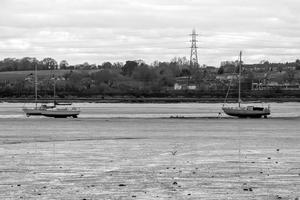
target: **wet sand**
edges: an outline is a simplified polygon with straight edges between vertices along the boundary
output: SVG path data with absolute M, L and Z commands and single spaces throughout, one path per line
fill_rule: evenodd
M 29 119 L 0 119 L 0 199 L 152 199 L 290 199 L 294 200 L 300 197 L 300 145 L 299 118 L 253 120 L 249 119 L 242 120 L 236 119 L 116 119 L 57 119 L 31 118 Z

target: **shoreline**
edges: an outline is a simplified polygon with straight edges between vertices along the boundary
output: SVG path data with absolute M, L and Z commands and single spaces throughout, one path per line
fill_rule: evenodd
M 105 97 L 101 98 L 56 98 L 55 101 L 62 102 L 85 103 L 224 103 L 224 98 L 167 98 L 144 98 L 138 97 L 140 98 L 124 97 Z M 286 97 L 288 98 L 260 98 L 262 99 L 254 98 L 247 98 L 243 99 L 244 102 L 248 102 L 261 103 L 259 102 L 269 103 L 273 102 L 274 103 L 299 102 L 300 102 L 300 98 L 292 98 Z M 29 98 L 0 98 L 1 103 L 5 102 L 12 103 L 33 103 L 35 99 Z M 38 100 L 38 102 L 43 103 L 49 103 L 54 101 L 54 98 L 43 98 Z M 229 98 L 226 103 L 235 103 L 237 102 L 236 98 Z

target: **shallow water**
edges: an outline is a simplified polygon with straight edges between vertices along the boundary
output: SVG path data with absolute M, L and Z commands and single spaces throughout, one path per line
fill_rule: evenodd
M 185 117 L 194 117 L 205 118 L 218 117 L 219 113 L 221 112 L 222 104 L 218 103 L 189 103 L 167 104 L 137 104 L 115 103 L 74 103 L 73 105 L 81 108 L 81 114 L 78 116 L 81 118 L 168 118 L 172 116 Z M 265 106 L 270 105 L 272 114 L 271 117 L 275 118 L 280 117 L 300 117 L 300 103 L 272 103 L 268 104 L 264 104 Z M 0 118 L 24 118 L 24 114 L 21 107 L 33 107 L 35 104 L 13 103 L 0 103 Z M 253 104 L 260 106 L 263 104 Z M 222 117 L 227 117 L 224 113 Z M 233 104 L 232 106 L 237 106 Z
M 5 103 L 0 105 L 1 114 L 0 125 L 0 199 L 196 199 L 294 199 L 300 196 L 300 164 L 299 103 L 270 104 L 274 111 L 270 119 L 250 119 L 216 118 L 222 104 L 100 104 L 80 103 L 82 113 L 78 119 L 56 119 L 41 117 L 25 117 L 21 110 L 22 104 L 11 104 Z M 181 116 L 193 118 L 170 119 L 169 116 Z

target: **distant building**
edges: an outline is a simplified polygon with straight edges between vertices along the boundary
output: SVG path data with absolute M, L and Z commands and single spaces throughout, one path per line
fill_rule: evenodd
M 243 71 L 252 72 L 277 72 L 290 71 L 294 71 L 296 70 L 296 66 L 292 65 L 275 64 L 271 64 L 267 63 L 269 64 L 255 64 L 249 65 L 251 64 L 245 65 L 243 65 Z
M 288 66 L 290 65 L 283 67 L 284 70 L 288 70 L 295 71 L 296 70 L 296 66 Z
M 222 75 L 217 75 L 216 78 L 217 80 L 224 81 L 234 80 L 238 79 L 237 75 L 231 74 L 220 74 Z
M 191 77 L 187 76 L 183 76 L 185 77 L 177 77 L 174 85 L 174 90 L 196 90 L 197 88 L 196 84 L 192 81 Z
M 262 64 L 258 64 L 260 65 L 243 65 L 243 71 L 252 72 L 265 72 L 272 71 L 272 70 L 271 66 Z
M 300 90 L 300 84 L 298 83 L 285 83 L 281 84 L 277 82 L 270 82 L 265 84 L 263 83 L 252 83 L 252 90 L 272 90 L 276 89 L 285 90 Z

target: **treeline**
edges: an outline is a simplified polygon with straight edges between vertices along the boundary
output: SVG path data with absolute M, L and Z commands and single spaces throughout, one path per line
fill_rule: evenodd
M 64 60 L 58 63 L 53 58 L 45 58 L 40 61 L 35 58 L 26 57 L 21 59 L 6 58 L 0 62 L 0 71 L 25 71 L 17 73 L 3 72 L 0 78 L 0 97 L 33 97 L 34 93 L 34 80 L 33 71 L 36 66 L 38 70 L 46 70 L 44 74 L 50 74 L 47 76 L 38 76 L 38 94 L 40 98 L 48 98 L 53 97 L 54 87 L 56 91 L 56 95 L 63 98 L 70 97 L 89 97 L 118 96 L 153 97 L 212 97 L 224 97 L 231 81 L 225 77 L 225 79 L 220 76 L 232 68 L 227 66 L 219 68 L 211 67 L 190 66 L 189 62 L 185 57 L 181 58 L 175 58 L 168 62 L 161 62 L 157 61 L 149 65 L 140 60 L 136 61 L 126 61 L 125 64 L 119 62 L 115 63 L 105 62 L 99 65 L 85 63 L 73 66 Z M 258 73 L 253 73 L 258 70 L 271 71 L 267 67 L 272 66 L 276 66 L 269 63 L 261 63 L 263 64 L 245 66 L 245 69 L 253 68 L 248 72 L 243 70 L 242 83 L 242 91 L 248 93 L 244 95 L 255 96 L 255 92 L 251 91 L 253 82 L 257 82 Z M 295 76 L 296 71 L 290 71 L 279 75 L 285 80 L 290 82 L 299 81 Z M 273 97 L 279 94 L 280 88 L 270 91 L 264 91 L 259 95 Z M 231 86 L 232 92 L 237 91 L 237 80 L 233 79 Z M 292 94 L 298 97 L 300 92 L 296 91 Z M 177 83 L 181 88 L 177 90 L 174 89 Z M 5 77 L 7 73 L 10 73 L 10 78 Z M 233 65 L 233 71 L 236 71 L 236 66 Z M 19 78 L 11 78 L 18 75 Z M 194 89 L 188 87 L 193 85 Z M 236 94 L 229 94 L 235 97 Z M 297 66 L 300 62 L 295 62 Z M 287 67 L 292 65 L 285 64 Z
M 154 62 L 151 66 L 141 61 L 127 61 L 124 65 L 120 63 L 113 63 L 106 62 L 99 66 L 87 65 L 81 65 L 70 67 L 68 64 L 63 67 L 61 63 L 57 65 L 56 61 L 50 58 L 41 60 L 24 58 L 19 60 L 15 59 L 4 59 L 6 66 L 10 66 L 14 63 L 19 70 L 33 70 L 36 64 L 39 70 L 51 69 L 53 75 L 47 78 L 43 79 L 39 78 L 38 90 L 41 97 L 52 96 L 55 82 L 56 94 L 62 96 L 81 96 L 114 95 L 127 95 L 135 94 L 140 95 L 145 94 L 164 93 L 173 89 L 177 77 L 190 77 L 190 80 L 197 81 L 198 85 L 204 81 L 205 73 L 198 67 L 190 67 L 189 62 L 186 58 L 175 58 L 168 62 Z M 0 81 L 1 96 L 28 96 L 33 95 L 34 87 L 33 72 L 30 78 L 24 76 L 24 80 L 8 81 Z M 69 69 L 67 73 L 56 77 L 53 72 L 58 69 Z M 11 65 L 7 65 L 9 60 L 14 60 Z
M 277 63 L 272 63 L 268 61 L 261 61 L 260 63 L 254 64 L 243 64 L 242 67 L 242 73 L 257 72 L 257 73 L 268 72 L 280 72 L 287 71 L 300 70 L 300 61 L 298 58 L 295 62 Z M 218 74 L 231 73 L 238 73 L 239 69 L 238 65 L 238 61 L 234 61 L 236 62 L 229 62 L 224 65 L 221 66 L 218 70 Z
M 58 69 L 58 65 L 57 61 L 52 58 L 44 58 L 43 60 L 39 61 L 38 59 L 29 57 L 25 57 L 21 59 L 10 58 L 6 58 L 0 61 L 0 71 L 25 71 L 34 70 L 36 65 L 39 71 L 40 70 L 47 70 L 52 69 L 50 70 L 57 69 Z
M 77 70 L 84 70 L 107 69 L 121 69 L 126 65 L 131 64 L 126 62 L 125 65 L 121 62 L 117 62 L 113 63 L 109 62 L 105 62 L 99 65 L 95 64 L 89 64 L 87 61 L 81 64 L 71 65 L 65 60 L 58 62 L 54 59 L 49 57 L 39 60 L 34 57 L 25 57 L 20 59 L 14 58 L 6 58 L 0 61 L 0 72 L 11 71 L 30 71 L 35 69 L 36 66 L 38 70 Z M 157 67 L 160 65 L 165 65 L 178 66 L 184 68 L 189 68 L 189 61 L 184 57 L 175 57 L 169 62 L 162 62 L 156 61 L 149 65 L 144 63 L 142 60 L 132 61 L 127 62 L 134 62 L 138 65 L 142 65 L 152 67 Z
M 39 60 L 33 57 L 25 57 L 20 59 L 12 58 L 6 58 L 0 61 L 0 70 L 1 72 L 8 71 L 29 71 L 34 70 L 36 66 L 38 70 L 64 70 L 68 69 L 73 70 L 90 70 L 94 69 L 111 68 L 122 68 L 123 64 L 118 62 L 115 63 L 105 62 L 102 65 L 90 64 L 87 62 L 80 64 L 75 65 L 71 65 L 65 60 L 58 62 L 54 59 L 49 57 L 41 60 Z

